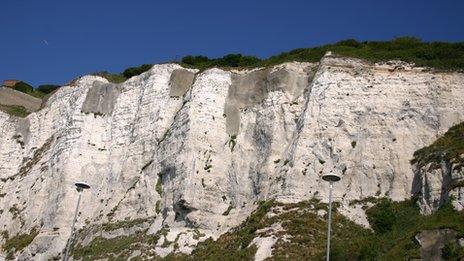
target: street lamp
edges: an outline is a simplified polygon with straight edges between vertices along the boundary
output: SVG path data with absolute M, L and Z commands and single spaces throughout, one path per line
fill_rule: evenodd
M 327 242 L 326 259 L 328 261 L 330 260 L 330 247 L 331 229 L 332 209 L 332 196 L 333 182 L 338 182 L 342 178 L 338 175 L 333 173 L 327 173 L 329 174 L 324 174 L 322 177 L 323 180 L 329 182 L 329 209 L 328 214 L 329 218 L 328 223 Z
M 72 244 L 72 242 L 74 238 L 74 233 L 75 223 L 77 218 L 79 206 L 81 198 L 81 192 L 85 189 L 89 189 L 90 187 L 91 186 L 84 182 L 76 182 L 75 185 L 79 195 L 78 198 L 77 204 L 73 221 L 71 229 L 71 234 L 69 239 L 68 240 L 65 251 L 65 254 L 63 258 L 63 261 L 67 261 L 70 248 Z

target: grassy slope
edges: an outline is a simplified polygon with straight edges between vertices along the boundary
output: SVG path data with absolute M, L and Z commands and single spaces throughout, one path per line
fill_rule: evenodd
M 215 241 L 209 239 L 199 244 L 191 255 L 171 254 L 164 258 L 149 258 L 157 260 L 253 260 L 257 248 L 250 244 L 255 237 L 259 236 L 263 237 L 272 236 L 279 238 L 273 249 L 271 260 L 323 260 L 325 253 L 326 231 L 327 225 L 325 216 L 316 214 L 318 210 L 327 210 L 327 205 L 314 200 L 291 204 L 283 204 L 273 201 L 261 202 L 258 207 L 247 219 L 243 224 L 220 237 Z M 420 257 L 420 247 L 414 238 L 422 230 L 442 228 L 449 228 L 458 232 L 458 238 L 464 237 L 464 213 L 455 211 L 449 203 L 432 215 L 428 216 L 421 215 L 415 201 L 411 200 L 400 202 L 393 202 L 387 199 L 378 199 L 376 204 L 367 210 L 368 219 L 374 230 L 366 229 L 350 221 L 334 210 L 333 223 L 332 246 L 331 250 L 332 260 L 407 260 Z M 145 258 L 154 255 L 153 248 L 162 235 L 166 235 L 168 231 L 164 229 L 154 235 L 146 235 L 147 230 L 140 227 L 134 234 L 107 239 L 98 236 L 86 246 L 77 244 L 72 251 L 73 257 L 85 260 L 92 260 L 96 258 L 109 258 L 113 260 L 126 260 L 134 251 L 139 250 Z M 10 238 L 6 235 L 7 240 L 4 246 L 9 254 L 13 254 L 13 248 L 20 249 L 29 243 L 37 235 L 34 230 L 30 235 L 20 235 Z M 125 227 L 129 228 L 150 221 L 146 220 L 133 220 L 98 226 L 97 230 L 111 231 Z M 446 246 L 446 255 L 455 258 L 464 257 L 464 249 L 453 243 Z M 281 224 L 283 230 L 271 231 L 258 231 L 276 224 Z M 84 238 L 86 234 L 79 232 L 78 237 Z M 90 233 L 100 233 L 95 230 L 89 230 Z
M 423 167 L 429 164 L 431 169 L 440 168 L 441 162 L 445 161 L 449 162 L 453 164 L 455 168 L 460 168 L 464 167 L 464 122 L 463 122 L 450 128 L 442 137 L 438 138 L 435 142 L 428 146 L 416 151 L 414 154 L 414 158 L 411 161 L 412 164 L 417 164 L 418 167 Z
M 420 257 L 420 245 L 413 239 L 421 230 L 439 228 L 451 228 L 457 231 L 460 236 L 464 236 L 464 213 L 456 211 L 447 205 L 431 216 L 420 215 L 417 205 L 413 200 L 396 203 L 382 200 L 368 211 L 370 223 L 377 222 L 382 226 L 386 225 L 384 229 L 372 231 L 359 226 L 339 214 L 335 213 L 333 221 L 334 228 L 333 233 L 332 260 L 406 260 Z M 171 255 L 169 259 L 210 260 L 252 260 L 256 249 L 253 247 L 247 248 L 252 239 L 257 235 L 256 231 L 276 223 L 281 223 L 286 232 L 273 233 L 280 238 L 285 234 L 290 235 L 289 242 L 279 240 L 274 247 L 272 260 L 322 260 L 325 254 L 326 230 L 326 218 L 314 214 L 314 209 L 326 209 L 325 205 L 313 201 L 287 205 L 271 202 L 262 203 L 258 209 L 250 216 L 244 224 L 237 229 L 221 236 L 217 241 L 209 240 L 199 244 L 191 256 Z M 265 215 L 276 206 L 279 206 L 291 211 L 281 213 L 271 217 Z M 463 249 L 455 249 L 454 254 L 464 257 Z M 270 234 L 261 233 L 262 237 Z

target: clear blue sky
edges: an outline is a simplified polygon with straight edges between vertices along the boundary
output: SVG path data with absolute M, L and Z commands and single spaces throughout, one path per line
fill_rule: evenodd
M 415 36 L 427 41 L 464 41 L 464 1 L 460 0 L 357 0 L 325 0 L 313 1 L 307 0 L 225 1 L 179 0 L 175 1 L 135 0 L 129 1 L 111 0 L 0 0 L 0 80 L 7 78 L 21 79 L 34 85 L 52 83 L 62 84 L 77 76 L 103 70 L 119 72 L 130 66 L 167 61 L 190 54 L 199 54 L 215 57 L 230 53 L 240 53 L 265 57 L 299 47 L 310 47 L 349 38 L 361 40 L 385 40 L 400 36 Z

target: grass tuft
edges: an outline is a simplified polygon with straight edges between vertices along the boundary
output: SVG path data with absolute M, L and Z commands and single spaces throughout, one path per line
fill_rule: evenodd
M 10 115 L 22 118 L 28 117 L 26 116 L 30 114 L 30 113 L 25 107 L 16 105 L 1 105 L 0 103 L 0 110 Z

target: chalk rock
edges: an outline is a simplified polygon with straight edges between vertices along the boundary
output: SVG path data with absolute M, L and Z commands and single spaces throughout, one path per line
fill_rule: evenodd
M 173 64 L 154 65 L 152 69 L 117 86 L 98 76 L 84 76 L 71 85 L 60 88 L 46 102 L 45 107 L 22 120 L 0 112 L 0 230 L 8 232 L 9 237 L 37 232 L 30 245 L 13 254 L 17 259 L 45 259 L 60 258 L 67 242 L 78 195 L 73 185 L 75 181 L 85 180 L 92 188 L 83 193 L 76 226 L 78 230 L 89 226 L 102 227 L 108 224 L 127 225 L 136 220 L 144 220 L 148 235 L 160 236 L 150 253 L 163 256 L 173 251 L 190 252 L 198 241 L 211 237 L 215 238 L 244 221 L 261 200 L 275 199 L 284 202 L 296 202 L 316 197 L 327 203 L 329 185 L 321 179 L 323 173 L 333 172 L 342 175 L 342 180 L 334 185 L 334 200 L 346 206 L 351 201 L 371 197 L 389 197 L 396 201 L 412 197 L 415 170 L 410 161 L 414 151 L 429 144 L 453 125 L 464 120 L 464 75 L 460 73 L 441 73 L 402 64 L 400 70 L 397 64 L 370 64 L 360 60 L 327 56 L 319 63 L 287 63 L 272 67 L 240 71 L 228 71 L 215 68 L 200 72 Z M 95 232 L 86 236 L 83 229 L 78 235 L 76 246 L 105 233 Z M 344 211 L 347 216 L 364 224 L 366 218 L 357 211 Z M 164 231 L 170 231 L 169 239 L 164 246 Z M 8 239 L 1 237 L 0 246 Z

